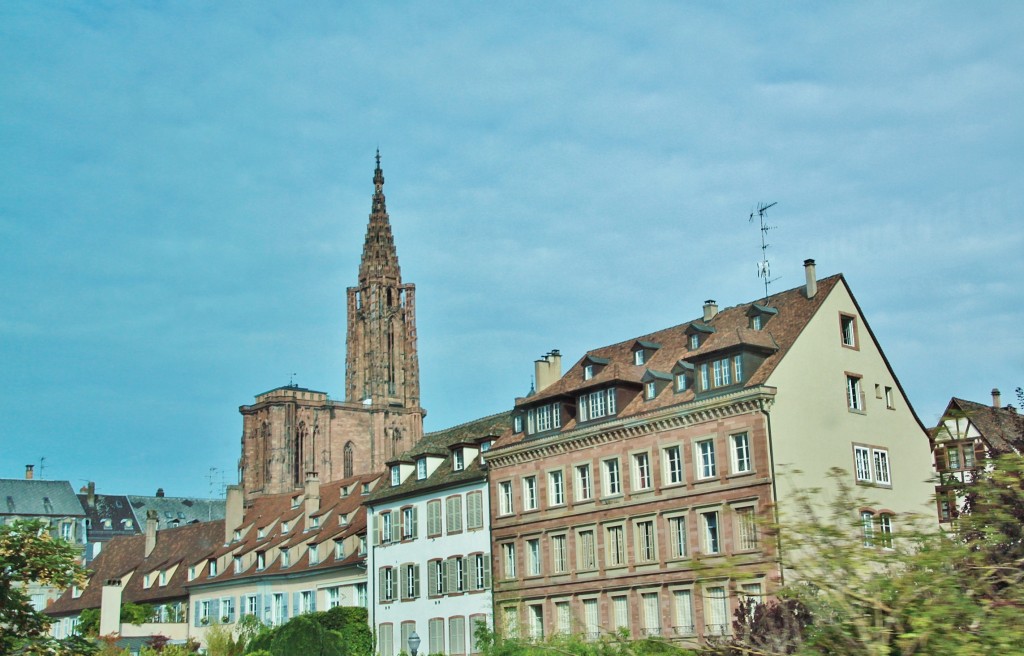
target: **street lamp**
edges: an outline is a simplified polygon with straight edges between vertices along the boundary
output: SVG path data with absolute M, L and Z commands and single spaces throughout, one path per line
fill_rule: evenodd
M 421 640 L 415 630 L 409 635 L 408 644 L 410 651 L 411 656 L 417 656 L 418 649 L 421 643 Z

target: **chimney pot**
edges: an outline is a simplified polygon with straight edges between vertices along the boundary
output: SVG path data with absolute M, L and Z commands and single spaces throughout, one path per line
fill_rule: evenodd
M 999 388 L 994 388 L 991 390 L 992 400 L 992 406 L 997 409 L 1001 407 L 1001 394 Z
M 34 476 L 34 465 L 28 464 L 27 466 L 26 464 L 25 479 L 28 480 L 32 480 Z
M 805 294 L 808 299 L 813 299 L 817 292 L 817 285 L 815 261 L 812 259 L 806 259 L 804 262 L 806 282 Z
M 703 308 L 703 321 L 708 322 L 716 316 L 718 312 L 718 306 L 715 300 L 710 299 L 705 301 Z
M 161 487 L 156 490 L 156 492 L 155 496 L 159 498 L 165 497 L 165 493 L 163 488 Z

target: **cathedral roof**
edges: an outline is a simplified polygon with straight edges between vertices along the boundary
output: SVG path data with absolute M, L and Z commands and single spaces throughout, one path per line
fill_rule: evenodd
M 397 254 L 386 208 L 385 196 L 383 190 L 384 178 L 380 164 L 380 154 L 378 149 L 376 156 L 376 168 L 374 174 L 374 190 L 371 209 L 359 271 L 359 285 L 365 285 L 373 281 L 400 284 L 401 278 Z

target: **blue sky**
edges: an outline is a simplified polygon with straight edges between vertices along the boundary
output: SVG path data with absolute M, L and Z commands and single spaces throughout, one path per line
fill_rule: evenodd
M 45 459 L 44 477 L 96 483 L 100 492 L 208 496 L 213 479 L 234 482 L 241 429 L 238 407 L 260 392 L 290 382 L 342 396 L 346 287 L 354 284 L 369 209 L 374 149 L 381 147 L 388 204 L 405 280 L 417 284 L 420 358 L 428 431 L 508 408 L 530 386 L 533 359 L 556 347 L 572 362 L 586 350 L 696 318 L 706 298 L 726 307 L 758 297 L 759 232 L 746 219 L 758 202 L 778 202 L 769 215 L 774 291 L 801 285 L 803 258 L 816 258 L 820 276 L 843 271 L 923 422 L 933 424 L 951 395 L 986 402 L 994 385 L 1009 399 L 1024 379 L 1022 218 L 1024 214 L 1024 5 L 1017 3 L 514 3 L 14 2 L 0 3 L 0 477 L 21 477 L 24 465 Z

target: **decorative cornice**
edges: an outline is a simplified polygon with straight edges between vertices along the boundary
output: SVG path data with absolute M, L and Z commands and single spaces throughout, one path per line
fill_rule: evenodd
M 726 394 L 602 423 L 598 425 L 578 428 L 543 438 L 529 440 L 488 453 L 488 464 L 493 469 L 524 463 L 610 442 L 618 441 L 678 428 L 682 428 L 720 419 L 769 409 L 774 401 L 776 388 L 763 385 Z

